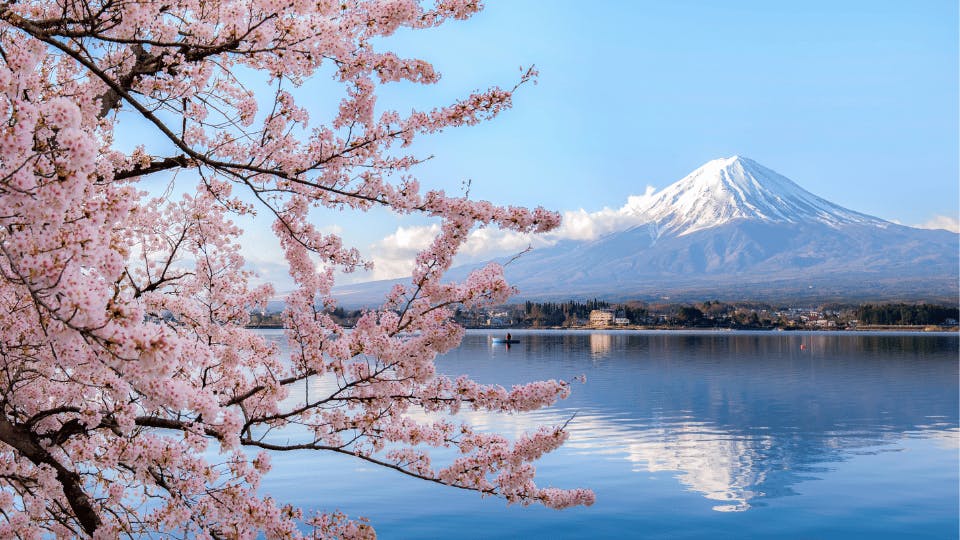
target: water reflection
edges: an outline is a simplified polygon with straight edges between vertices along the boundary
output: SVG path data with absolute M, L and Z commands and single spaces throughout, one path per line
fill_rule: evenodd
M 469 332 L 460 348 L 437 360 L 440 371 L 452 376 L 467 374 L 482 382 L 510 385 L 545 378 L 570 379 L 584 373 L 588 382 L 574 385 L 574 395 L 552 408 L 527 414 L 510 415 L 463 412 L 462 418 L 481 429 L 517 436 L 540 425 L 561 423 L 576 415 L 569 427 L 571 439 L 560 451 L 545 458 L 539 469 L 546 481 L 566 487 L 585 485 L 597 489 L 599 503 L 584 518 L 584 527 L 595 527 L 597 511 L 621 517 L 670 494 L 651 480 L 659 475 L 671 476 L 674 488 L 697 494 L 704 507 L 719 512 L 743 512 L 810 491 L 811 483 L 828 479 L 843 462 L 892 456 L 880 471 L 870 468 L 869 475 L 888 475 L 890 485 L 924 492 L 949 510 L 925 521 L 955 531 L 957 494 L 955 462 L 960 444 L 958 424 L 958 336 L 852 334 L 600 332 L 514 332 L 520 342 L 511 348 L 490 346 L 487 333 Z M 900 452 L 908 441 L 928 441 L 938 460 L 953 457 L 950 471 L 925 466 L 923 454 Z M 820 502 L 799 504 L 830 511 L 851 503 L 840 496 Z M 322 379 L 309 381 L 310 396 L 330 390 L 332 382 Z M 298 486 L 302 465 L 290 460 L 291 483 Z M 307 385 L 292 391 L 290 400 L 303 400 Z M 432 505 L 450 504 L 447 494 L 438 494 Z M 938 478 L 941 484 L 931 487 L 928 478 Z M 271 436 L 293 436 L 289 429 Z M 439 453 L 437 464 L 449 457 Z
M 749 501 L 759 494 L 753 490 L 763 484 L 767 476 L 762 460 L 763 450 L 768 448 L 773 441 L 768 437 L 754 439 L 742 438 L 738 440 L 723 432 L 705 433 L 697 426 L 678 426 L 675 430 L 657 429 L 647 433 L 645 438 L 632 442 L 627 449 L 628 458 L 636 464 L 635 470 L 654 472 L 663 471 L 680 471 L 676 478 L 687 488 L 701 493 L 708 499 L 726 503 L 712 507 L 718 511 L 742 511 L 750 508 Z
M 570 377 L 584 372 L 588 379 L 562 407 L 527 415 L 502 416 L 470 412 L 467 419 L 483 428 L 518 434 L 539 424 L 564 422 L 576 410 L 568 448 L 579 455 L 628 460 L 634 473 L 673 471 L 680 484 L 716 503 L 711 508 L 719 512 L 745 511 L 769 499 L 797 494 L 796 485 L 828 474 L 836 464 L 855 456 L 896 450 L 894 442 L 907 438 L 932 438 L 953 449 L 958 445 L 956 336 L 809 334 L 745 334 L 603 333 L 520 333 L 521 344 L 506 354 L 475 346 L 477 335 L 469 334 L 463 346 L 440 361 L 441 370 L 452 375 L 467 373 L 482 381 L 510 384 L 540 377 Z
M 591 333 L 589 338 L 591 354 L 595 357 L 603 356 L 610 352 L 612 341 L 612 337 L 610 334 L 600 333 Z

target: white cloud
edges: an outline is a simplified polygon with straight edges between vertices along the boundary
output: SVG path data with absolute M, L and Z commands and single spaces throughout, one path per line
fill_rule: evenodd
M 612 209 L 607 207 L 591 213 L 583 209 L 564 212 L 561 227 L 549 233 L 538 235 L 523 234 L 493 227 L 487 227 L 474 230 L 461 250 L 455 264 L 463 264 L 482 261 L 495 257 L 519 253 L 530 246 L 534 248 L 553 245 L 562 240 L 591 240 L 644 223 L 643 211 L 656 190 L 649 185 L 644 194 L 630 196 L 623 207 Z M 439 224 L 426 226 L 399 227 L 391 234 L 370 246 L 370 256 L 375 265 L 373 272 L 358 275 L 349 281 L 387 279 L 408 276 L 412 270 L 416 253 L 427 246 L 439 232 Z
M 472 231 L 460 252 L 461 257 L 470 259 L 477 258 L 486 258 L 492 254 L 499 254 L 522 251 L 532 244 L 539 245 L 545 244 L 547 240 L 532 235 L 519 233 L 512 231 L 495 228 L 483 228 Z
M 495 228 L 484 228 L 473 231 L 461 253 L 474 258 L 482 258 L 494 255 L 520 251 L 528 246 L 537 247 L 554 244 L 563 240 L 592 240 L 611 233 L 621 231 L 646 222 L 643 212 L 656 189 L 649 185 L 644 194 L 630 196 L 624 206 L 614 209 L 606 207 L 598 211 L 591 212 L 581 209 L 563 212 L 562 224 L 555 230 L 545 234 L 537 235 L 522 234 Z
M 590 240 L 615 232 L 622 231 L 645 222 L 643 211 L 655 193 L 655 188 L 648 185 L 643 195 L 630 195 L 626 204 L 618 209 L 613 209 L 606 207 L 598 211 L 589 213 L 582 209 L 564 212 L 563 221 L 559 229 L 547 235 L 557 239 Z
M 426 226 L 397 227 L 396 231 L 371 246 L 371 259 L 374 264 L 374 268 L 371 272 L 363 274 L 363 278 L 375 280 L 396 278 L 410 275 L 414 267 L 415 257 L 419 251 L 429 246 L 440 231 L 440 227 L 437 223 Z
M 479 228 L 473 231 L 458 255 L 455 265 L 485 261 L 492 258 L 520 253 L 530 245 L 534 248 L 550 246 L 564 240 L 591 240 L 644 223 L 642 212 L 653 195 L 654 188 L 648 186 L 644 194 L 631 196 L 621 208 L 606 207 L 590 213 L 582 208 L 563 212 L 562 226 L 552 232 L 538 235 L 524 234 L 492 227 Z M 362 255 L 374 264 L 373 270 L 338 275 L 338 283 L 342 284 L 404 277 L 411 275 L 417 253 L 430 245 L 440 231 L 440 224 L 435 223 L 428 225 L 400 226 L 384 238 L 371 244 Z M 273 282 L 279 291 L 285 290 L 292 286 L 287 271 L 287 266 L 276 238 L 268 228 L 246 227 L 241 251 L 248 263 L 248 267 L 257 271 L 262 281 Z M 331 226 L 324 229 L 325 233 L 343 233 L 339 226 Z
M 921 224 L 916 225 L 916 227 L 926 229 L 943 229 L 956 233 L 960 232 L 960 219 L 951 216 L 937 215 L 929 220 Z

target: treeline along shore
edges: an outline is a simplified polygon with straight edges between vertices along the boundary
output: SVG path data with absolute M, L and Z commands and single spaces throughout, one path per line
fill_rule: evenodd
M 659 303 L 637 302 L 612 303 L 597 299 L 585 301 L 570 300 L 565 302 L 526 302 L 481 309 L 456 308 L 453 318 L 466 328 L 569 328 L 640 329 L 692 329 L 815 330 L 914 330 L 957 331 L 960 311 L 957 306 L 921 303 L 849 304 L 827 304 L 812 306 L 778 305 L 753 302 L 726 302 L 712 300 L 696 303 Z M 283 327 L 281 312 L 251 312 L 250 328 L 279 328 Z M 352 325 L 364 311 L 339 307 L 328 312 L 339 324 Z

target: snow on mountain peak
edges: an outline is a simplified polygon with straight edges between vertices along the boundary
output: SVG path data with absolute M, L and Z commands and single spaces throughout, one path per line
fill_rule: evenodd
M 789 223 L 818 222 L 834 226 L 853 223 L 886 225 L 885 221 L 841 207 L 814 195 L 787 178 L 745 157 L 737 155 L 731 157 L 712 160 L 663 190 L 646 199 L 643 208 L 636 208 L 636 213 L 646 217 L 656 238 L 665 234 L 680 236 L 737 220 Z

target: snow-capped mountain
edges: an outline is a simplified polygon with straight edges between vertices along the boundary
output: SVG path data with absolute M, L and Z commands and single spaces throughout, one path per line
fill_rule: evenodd
M 789 179 L 749 159 L 739 156 L 712 160 L 654 196 L 646 207 L 637 209 L 656 230 L 655 236 L 667 235 L 680 236 L 722 225 L 738 220 L 750 220 L 768 223 L 821 223 L 829 225 L 857 224 L 886 225 L 885 221 L 841 207 L 808 192 Z
M 919 300 L 956 301 L 960 280 L 960 237 L 954 232 L 908 228 L 839 206 L 806 191 L 791 180 L 747 158 L 737 156 L 711 161 L 632 208 L 643 224 L 590 241 L 567 241 L 533 251 L 506 266 L 507 279 L 520 289 L 520 298 L 556 299 L 583 298 L 701 300 L 708 298 L 736 300 L 749 299 L 872 300 Z M 351 286 L 346 302 L 373 302 L 387 287 L 388 281 Z M 450 279 L 463 279 L 470 268 L 452 269 Z

